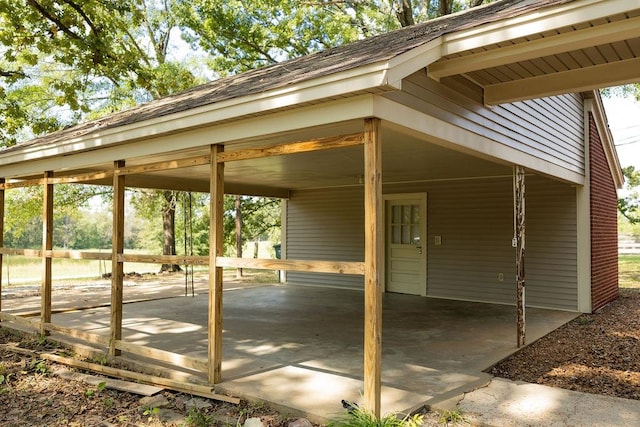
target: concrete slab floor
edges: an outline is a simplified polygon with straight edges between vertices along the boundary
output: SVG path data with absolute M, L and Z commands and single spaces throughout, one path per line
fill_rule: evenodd
M 312 415 L 330 418 L 342 411 L 341 398 L 361 403 L 363 370 L 364 296 L 362 291 L 290 285 L 260 285 L 226 289 L 224 295 L 223 355 L 223 380 L 218 389 L 265 400 Z M 481 371 L 516 351 L 515 307 L 509 306 L 437 299 L 388 293 L 383 299 L 383 412 L 405 412 L 425 404 L 434 404 L 487 383 L 489 376 Z M 207 295 L 202 291 L 195 297 L 178 297 L 124 305 L 123 333 L 125 341 L 205 359 L 207 350 Z M 109 334 L 109 307 L 54 315 L 53 323 L 105 335 Z M 535 340 L 577 316 L 577 313 L 529 308 L 526 313 L 528 342 Z

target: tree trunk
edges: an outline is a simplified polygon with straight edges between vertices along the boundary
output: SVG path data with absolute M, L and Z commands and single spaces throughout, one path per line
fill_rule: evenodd
M 412 4 L 411 0 L 400 0 L 398 7 L 396 11 L 396 16 L 400 23 L 402 27 L 410 26 L 415 24 L 413 16 L 413 11 Z
M 170 191 L 165 191 L 162 193 L 163 199 L 162 215 L 163 223 L 163 255 L 176 255 L 175 230 L 175 221 L 176 205 L 177 201 L 174 192 Z M 182 271 L 181 267 L 176 264 L 162 264 L 160 272 L 175 272 Z
M 243 254 L 242 227 L 242 205 L 241 196 L 237 195 L 235 197 L 235 227 L 236 247 L 237 257 L 241 259 Z M 236 278 L 242 278 L 243 274 L 242 268 L 238 268 L 236 274 Z

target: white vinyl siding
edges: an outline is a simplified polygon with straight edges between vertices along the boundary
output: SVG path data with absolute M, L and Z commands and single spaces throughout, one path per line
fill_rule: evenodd
M 427 226 L 427 295 L 433 297 L 511 304 L 515 304 L 515 251 L 511 245 L 513 233 L 513 202 L 511 177 L 393 185 L 384 185 L 384 193 L 409 193 L 424 192 L 428 193 Z M 575 191 L 571 186 L 536 176 L 527 176 L 526 185 L 527 234 L 526 239 L 526 305 L 577 311 Z M 293 193 L 288 203 L 287 255 L 288 259 L 317 259 L 363 261 L 363 219 L 362 186 L 342 189 L 302 191 Z M 288 282 L 332 286 L 362 287 L 363 281 L 361 277 L 288 272 Z M 441 245 L 435 245 L 435 236 L 441 236 Z M 504 280 L 499 282 L 499 273 L 503 274 Z
M 469 99 L 429 78 L 423 73 L 417 73 L 403 80 L 403 90 L 399 92 L 391 92 L 384 96 L 439 119 L 492 140 L 499 144 L 522 152 L 575 173 L 584 175 L 584 127 L 583 102 L 579 94 L 571 94 L 504 104 L 488 108 Z

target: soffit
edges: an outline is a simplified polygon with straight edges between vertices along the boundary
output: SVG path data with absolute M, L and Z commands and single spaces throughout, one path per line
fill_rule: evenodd
M 575 10 L 565 12 L 567 18 L 563 20 L 556 16 L 544 17 L 537 21 L 522 23 L 519 28 L 515 23 L 512 30 L 495 28 L 496 41 L 466 49 L 464 40 L 458 35 L 454 38 L 443 40 L 443 52 L 450 52 L 428 67 L 429 75 L 445 84 L 475 87 L 485 103 L 490 105 L 573 92 L 578 92 L 629 83 L 640 82 L 640 1 L 635 0 L 601 2 L 589 1 L 569 3 Z M 525 35 L 512 37 L 518 33 L 520 27 Z M 542 31 L 531 30 L 537 23 Z M 612 13 L 602 12 L 609 5 Z M 580 7 L 586 10 L 579 15 Z

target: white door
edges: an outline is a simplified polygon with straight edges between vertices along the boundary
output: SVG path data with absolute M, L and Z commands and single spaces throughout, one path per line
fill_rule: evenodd
M 385 270 L 386 282 L 386 291 L 391 292 L 426 296 L 427 287 L 426 278 L 426 194 L 387 195 L 385 212 L 386 226 L 386 242 L 385 246 L 386 258 Z

